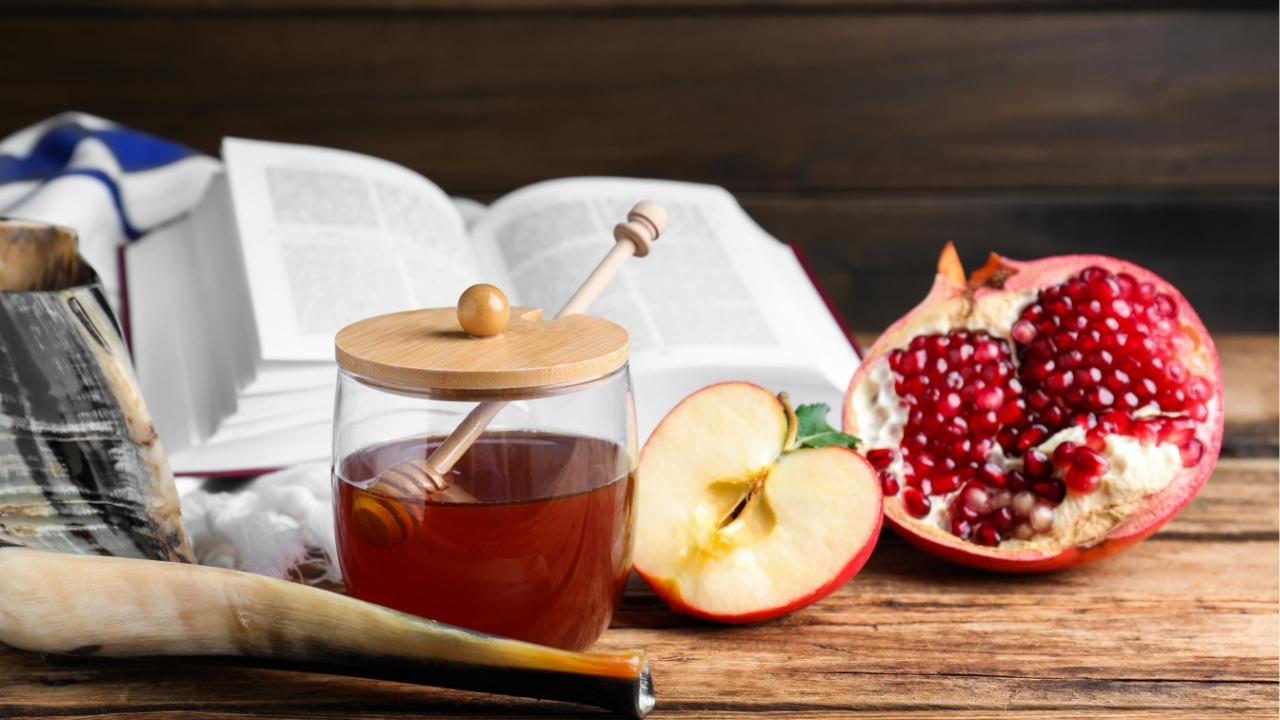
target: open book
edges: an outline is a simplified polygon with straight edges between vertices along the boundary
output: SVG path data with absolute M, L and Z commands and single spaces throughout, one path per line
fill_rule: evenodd
M 826 402 L 836 411 L 858 360 L 852 347 L 790 249 L 767 235 L 722 188 L 685 183 L 611 178 L 577 178 L 543 182 L 515 191 L 490 205 L 452 200 L 438 187 L 408 168 L 346 151 L 226 138 L 223 144 L 224 171 L 192 214 L 126 248 L 124 266 L 129 334 L 141 388 L 175 472 L 186 474 L 245 474 L 329 457 L 336 371 L 333 341 L 337 330 L 364 317 L 414 308 L 454 306 L 464 288 L 481 281 L 503 288 L 512 305 L 536 306 L 553 315 L 613 245 L 612 228 L 639 199 L 657 200 L 669 211 L 669 226 L 648 257 L 630 261 L 588 311 L 627 328 L 641 440 L 679 400 L 708 383 L 744 379 L 790 395 L 795 403 Z

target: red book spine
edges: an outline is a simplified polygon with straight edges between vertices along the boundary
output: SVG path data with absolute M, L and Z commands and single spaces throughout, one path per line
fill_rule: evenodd
M 832 301 L 814 272 L 805 254 L 799 245 L 795 243 L 789 242 L 787 244 L 791 249 L 815 289 L 823 301 L 832 317 L 845 335 L 860 360 L 863 358 L 864 353 L 863 349 L 848 326 L 845 320 Z

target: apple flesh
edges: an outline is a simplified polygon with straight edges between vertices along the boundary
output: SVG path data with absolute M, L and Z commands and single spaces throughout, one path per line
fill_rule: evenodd
M 795 416 L 779 397 L 752 383 L 732 382 L 710 386 L 684 399 L 656 428 L 642 451 L 638 473 L 638 514 L 634 568 L 670 607 L 694 616 L 724 622 L 753 622 L 778 617 L 811 604 L 839 588 L 865 564 L 878 538 L 882 514 L 882 491 L 875 472 L 862 456 L 845 447 L 795 448 Z

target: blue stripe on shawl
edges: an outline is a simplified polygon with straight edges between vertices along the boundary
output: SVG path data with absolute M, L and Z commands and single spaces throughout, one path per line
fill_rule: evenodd
M 75 123 L 69 123 L 52 128 L 42 136 L 26 157 L 0 155 L 0 183 L 46 179 L 54 177 L 66 167 L 80 141 L 91 137 L 100 141 L 110 149 L 123 171 L 132 172 L 152 169 L 166 165 L 196 154 L 193 150 L 168 140 L 127 129 L 90 129 Z M 112 182 L 113 190 L 118 202 L 118 192 Z
M 132 223 L 124 206 L 122 196 L 119 187 L 112 177 L 103 171 L 90 168 L 72 168 L 59 171 L 50 177 L 45 178 L 40 185 L 40 188 L 59 178 L 78 175 L 97 179 L 108 189 L 121 224 L 122 232 L 131 240 L 137 240 L 142 234 Z

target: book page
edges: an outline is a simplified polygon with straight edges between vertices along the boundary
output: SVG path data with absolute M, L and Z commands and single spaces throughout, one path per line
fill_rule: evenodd
M 499 199 L 473 228 L 473 240 L 486 265 L 504 265 L 512 280 L 512 303 L 537 306 L 552 316 L 586 278 L 613 245 L 612 229 L 635 203 L 646 198 L 662 203 L 670 215 L 667 229 L 649 256 L 630 260 L 588 311 L 620 324 L 629 331 L 641 429 L 645 434 L 676 400 L 706 384 L 728 380 L 766 381 L 773 390 L 791 390 L 798 402 L 826 402 L 835 408 L 857 364 L 857 357 L 790 250 L 757 227 L 727 191 L 717 187 L 674 182 L 609 178 L 579 178 L 538 183 Z
M 465 288 L 480 280 L 481 274 L 462 219 L 448 197 L 438 187 L 409 170 L 383 160 L 340 150 L 225 138 L 223 149 L 246 266 L 262 360 L 332 360 L 334 334 L 349 323 L 380 314 L 423 307 L 452 306 Z

